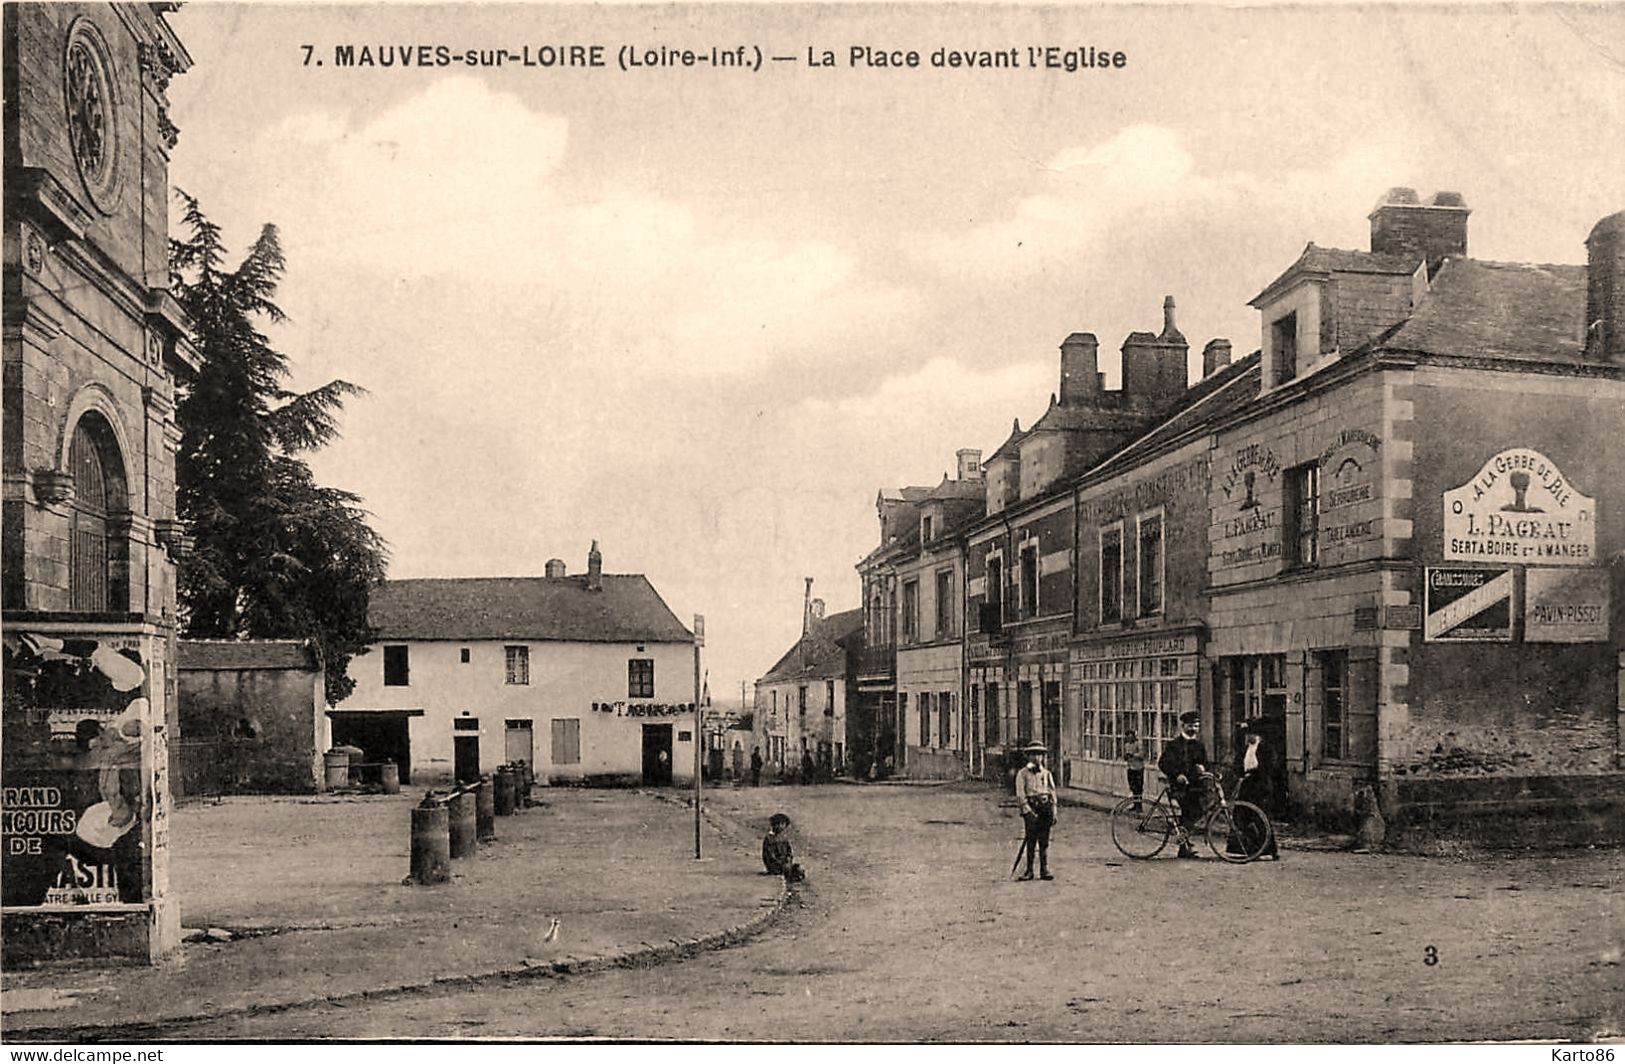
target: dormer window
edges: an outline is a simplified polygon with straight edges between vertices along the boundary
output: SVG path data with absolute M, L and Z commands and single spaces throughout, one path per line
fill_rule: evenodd
M 1271 323 L 1271 348 L 1273 356 L 1274 376 L 1273 383 L 1279 384 L 1285 383 L 1296 377 L 1298 370 L 1297 315 L 1294 311 Z
M 932 540 L 933 536 L 933 519 L 932 515 L 926 515 L 922 518 L 921 529 L 922 542 L 928 542 Z

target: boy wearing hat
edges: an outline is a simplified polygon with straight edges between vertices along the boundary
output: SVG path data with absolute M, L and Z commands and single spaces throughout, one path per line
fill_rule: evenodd
M 1203 811 L 1203 788 L 1199 777 L 1205 773 L 1208 755 L 1198 735 L 1200 728 L 1200 712 L 1189 711 L 1180 715 L 1181 734 L 1166 744 L 1157 766 L 1168 781 L 1170 795 L 1179 803 L 1181 823 L 1187 832 L 1193 832 Z M 1194 860 L 1198 855 L 1186 837 L 1182 840 L 1177 856 Z
M 1022 748 L 1028 762 L 1016 775 L 1015 794 L 1024 820 L 1026 867 L 1020 881 L 1033 880 L 1033 862 L 1036 849 L 1040 865 L 1040 879 L 1048 881 L 1054 878 L 1048 867 L 1047 858 L 1050 830 L 1056 819 L 1057 796 L 1053 776 L 1043 765 L 1047 751 L 1042 743 L 1035 741 Z

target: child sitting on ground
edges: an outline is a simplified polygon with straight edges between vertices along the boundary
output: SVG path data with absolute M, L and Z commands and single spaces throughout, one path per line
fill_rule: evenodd
M 787 814 L 775 813 L 769 820 L 770 830 L 763 840 L 762 857 L 765 870 L 764 874 L 781 875 L 789 882 L 799 882 L 805 877 L 801 867 L 794 862 L 792 846 L 786 834 L 791 822 Z

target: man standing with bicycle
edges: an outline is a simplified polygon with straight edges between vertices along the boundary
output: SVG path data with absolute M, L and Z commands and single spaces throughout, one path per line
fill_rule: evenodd
M 1024 820 L 1025 830 L 1024 844 L 1026 867 L 1020 881 L 1033 880 L 1033 865 L 1035 848 L 1040 862 L 1040 879 L 1048 881 L 1054 878 L 1048 867 L 1047 854 L 1050 832 L 1056 818 L 1057 794 L 1052 774 L 1043 765 L 1047 751 L 1043 744 L 1035 741 L 1023 749 L 1028 763 L 1016 774 L 1015 793 Z
M 1190 844 L 1189 833 L 1194 831 L 1204 811 L 1205 785 L 1201 777 L 1207 773 L 1208 756 L 1203 743 L 1198 737 L 1201 719 L 1199 712 L 1189 711 L 1180 715 L 1181 735 L 1166 743 L 1157 767 L 1168 780 L 1169 794 L 1178 802 L 1180 811 L 1179 820 L 1186 834 L 1182 836 L 1178 854 L 1180 858 L 1195 859 L 1199 856 Z

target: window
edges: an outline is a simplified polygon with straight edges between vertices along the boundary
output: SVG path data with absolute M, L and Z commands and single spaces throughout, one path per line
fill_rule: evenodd
M 806 685 L 800 685 L 797 690 L 797 700 L 798 716 L 805 717 L 807 708 L 807 701 L 808 689 Z
M 529 669 L 528 646 L 519 645 L 517 646 L 505 646 L 505 683 L 511 685 L 529 685 Z
M 984 600 L 981 618 L 981 630 L 985 633 L 995 633 L 1002 627 L 1003 611 L 1003 593 L 1004 573 L 1001 555 L 991 554 L 987 557 L 985 581 Z
M 553 765 L 580 764 L 580 720 L 576 718 L 551 720 L 551 759 Z
M 1286 502 L 1286 535 L 1291 564 L 1296 567 L 1311 567 L 1317 564 L 1318 547 L 1319 466 L 1315 461 L 1288 469 L 1285 476 Z
M 1122 529 L 1120 525 L 1100 531 L 1100 617 L 1102 623 L 1119 622 L 1122 618 Z
M 1297 373 L 1297 326 L 1296 313 L 1291 313 L 1273 322 L 1271 326 L 1272 347 L 1274 351 L 1274 384 L 1281 384 L 1291 380 Z
M 939 739 L 939 746 L 944 749 L 950 748 L 952 743 L 952 733 L 951 720 L 953 700 L 950 692 L 943 692 L 938 695 Z
M 1020 552 L 1020 583 L 1021 605 L 1024 617 L 1033 617 L 1039 614 L 1039 564 L 1038 547 L 1036 543 L 1028 543 Z
M 1322 732 L 1322 757 L 1331 760 L 1339 760 L 1348 757 L 1347 700 L 1348 652 L 1343 650 L 1316 653 L 1321 672 Z
M 1138 582 L 1139 613 L 1142 617 L 1157 614 L 1163 611 L 1163 586 L 1164 564 L 1163 515 L 1159 512 L 1152 515 L 1140 517 L 1138 524 Z
M 919 598 L 917 581 L 908 581 L 903 584 L 903 604 L 902 633 L 904 642 L 915 642 L 918 635 L 918 614 Z
M 127 582 L 120 577 L 128 560 L 127 535 L 119 531 L 114 519 L 128 510 L 121 460 L 112 430 L 99 414 L 89 413 L 77 423 L 70 441 L 68 468 L 73 477 L 68 546 L 70 608 L 77 611 L 98 612 L 127 608 Z
M 824 710 L 824 716 L 834 717 L 836 713 L 836 701 L 835 682 L 832 680 L 826 682 L 825 690 L 826 700 Z
M 933 537 L 933 519 L 932 515 L 926 515 L 922 518 L 921 531 L 921 537 L 922 541 L 927 543 L 931 541 Z
M 995 683 L 988 683 L 985 688 L 986 692 L 984 712 L 985 742 L 990 745 L 999 743 L 1000 729 L 999 698 L 999 686 Z
M 383 649 L 384 686 L 409 686 L 409 648 L 405 645 L 386 645 Z
M 936 573 L 936 634 L 939 639 L 948 638 L 954 634 L 953 570 L 943 570 Z
M 471 661 L 471 653 L 470 648 L 465 647 L 460 649 L 460 663 L 467 664 Z
M 652 659 L 639 659 L 635 658 L 628 661 L 628 698 L 653 698 L 655 693 L 654 663 Z
M 921 693 L 918 698 L 919 746 L 924 747 L 930 746 L 931 741 L 932 696 L 928 693 Z
M 469 731 L 478 732 L 480 729 L 479 718 L 465 717 L 453 719 L 453 731 Z

